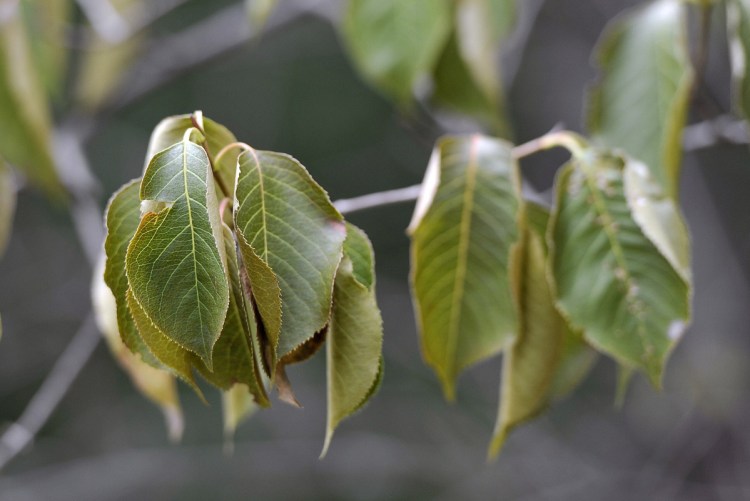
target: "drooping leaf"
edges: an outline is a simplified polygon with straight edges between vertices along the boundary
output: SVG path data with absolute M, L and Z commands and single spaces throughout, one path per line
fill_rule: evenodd
M 237 428 L 240 424 L 251 417 L 260 408 L 249 391 L 248 388 L 241 384 L 236 384 L 222 393 L 222 406 L 224 418 L 224 427 L 225 451 L 231 453 L 233 446 L 234 435 Z
M 564 339 L 564 322 L 555 307 L 554 299 L 546 278 L 546 257 L 543 241 L 544 235 L 527 229 L 521 268 L 521 281 L 519 297 L 519 332 L 511 348 L 504 354 L 500 408 L 488 455 L 492 458 L 498 454 L 509 432 L 515 427 L 539 414 L 547 406 L 551 385 L 561 356 Z
M 668 225 L 678 223 L 683 226 L 677 207 L 663 193 L 651 177 L 647 168 L 638 162 L 592 151 L 574 160 L 563 169 L 557 180 L 557 203 L 549 229 L 548 240 L 551 244 L 550 271 L 556 285 L 558 304 L 575 329 L 581 330 L 587 342 L 618 360 L 622 364 L 644 370 L 655 385 L 659 385 L 664 363 L 688 323 L 691 288 L 690 277 L 675 267 L 667 256 L 688 255 L 684 249 L 660 250 L 665 245 L 685 245 L 664 237 L 674 232 Z M 656 204 L 659 209 L 644 210 L 636 218 L 637 206 Z M 635 189 L 634 184 L 647 184 L 649 189 Z M 651 235 L 660 235 L 661 243 Z M 647 225 L 640 224 L 648 216 Z
M 16 187 L 12 172 L 0 156 L 0 257 L 2 257 L 10 238 L 16 203 Z
M 356 67 L 364 77 L 383 92 L 396 100 L 399 105 L 406 106 L 411 102 L 413 89 L 418 80 L 431 72 L 448 37 L 451 27 L 451 6 L 447 0 L 348 0 L 342 25 L 342 34 Z
M 107 259 L 104 272 L 104 279 L 106 284 L 111 290 L 115 298 L 118 331 L 125 346 L 133 353 L 139 355 L 144 362 L 155 367 L 161 367 L 159 361 L 155 358 L 142 338 L 128 307 L 126 294 L 129 287 L 125 269 L 125 261 L 127 249 L 140 221 L 140 199 L 139 195 L 140 179 L 135 179 L 126 184 L 113 194 L 107 206 L 105 218 L 107 233 L 104 246 Z
M 167 372 L 153 367 L 145 363 L 123 343 L 118 329 L 119 319 L 119 308 L 112 292 L 103 279 L 104 273 L 104 257 L 103 255 L 93 276 L 92 293 L 92 301 L 96 315 L 97 324 L 106 341 L 112 355 L 127 374 L 140 393 L 160 407 L 164 415 L 170 439 L 176 442 L 180 440 L 184 426 L 182 413 L 174 377 Z
M 561 357 L 555 374 L 553 378 L 550 394 L 551 400 L 563 399 L 579 386 L 594 366 L 599 356 L 597 352 L 584 341 L 581 334 L 571 331 L 566 324 Z
M 726 0 L 729 45 L 733 82 L 732 94 L 734 107 L 746 118 L 750 118 L 750 2 L 746 0 Z
M 1 2 L 5 14 L 0 21 L 0 131 L 0 154 L 11 164 L 17 167 L 35 184 L 44 190 L 48 194 L 58 199 L 64 196 L 64 190 L 58 178 L 52 157 L 50 140 L 51 118 L 47 98 L 34 65 L 27 32 L 21 17 L 19 2 Z
M 235 383 L 242 383 L 245 393 L 249 390 L 258 405 L 265 407 L 270 406 L 257 360 L 258 346 L 254 330 L 254 322 L 250 321 L 240 280 L 234 235 L 227 226 L 223 225 L 223 242 L 225 246 L 227 258 L 227 272 L 230 288 L 229 305 L 221 334 L 213 349 L 213 371 L 209 371 L 199 363 L 197 366 L 206 379 L 213 384 L 225 390 L 230 390 Z
M 327 361 L 327 401 L 328 411 L 326 437 L 321 457 L 325 455 L 336 427 L 342 420 L 357 410 L 368 400 L 379 381 L 382 372 L 381 355 L 383 335 L 381 315 L 377 305 L 374 287 L 374 257 L 370 241 L 361 229 L 347 223 L 347 236 L 344 246 L 344 255 L 336 275 L 334 290 L 333 306 L 326 347 Z
M 221 178 L 224 184 L 230 191 L 229 197 L 233 191 L 236 175 L 237 155 L 224 155 L 217 164 L 216 157 L 224 147 L 237 141 L 234 135 L 224 126 L 210 119 L 203 116 L 201 112 L 196 112 L 192 114 L 177 115 L 164 118 L 153 130 L 149 143 L 144 167 L 148 165 L 151 158 L 157 153 L 181 141 L 186 131 L 193 127 L 197 127 L 202 133 L 205 139 L 204 147 L 207 151 L 210 160 L 215 163 L 213 167 Z
M 246 265 L 253 296 L 259 311 L 265 333 L 279 358 L 289 353 L 322 329 L 329 321 L 334 275 L 342 254 L 342 247 L 346 232 L 342 217 L 331 203 L 327 195 L 300 163 L 290 156 L 273 152 L 249 150 L 238 157 L 239 169 L 235 197 L 235 223 L 243 259 Z
M 510 132 L 510 128 L 502 101 L 502 95 L 499 101 L 491 101 L 478 87 L 458 51 L 454 33 L 448 41 L 436 65 L 433 76 L 434 82 L 434 88 L 432 99 L 438 107 L 447 111 L 467 114 L 478 120 L 482 125 L 492 128 L 499 136 L 508 138 Z
M 456 30 L 459 53 L 466 64 L 471 75 L 479 88 L 493 106 L 499 106 L 502 94 L 498 54 L 500 44 L 510 33 L 515 21 L 516 13 L 515 0 L 458 0 L 456 7 Z
M 68 60 L 68 50 L 66 38 L 72 12 L 73 5 L 71 0 L 46 0 L 42 8 L 36 0 L 23 0 L 22 4 L 30 36 L 31 47 L 36 67 L 41 80 L 49 95 L 55 98 L 61 97 Z
M 511 144 L 474 134 L 470 136 L 445 137 L 438 142 L 429 165 L 410 229 L 412 237 L 412 287 L 424 358 L 436 370 L 448 399 L 455 398 L 455 378 L 465 367 L 496 354 L 515 336 L 518 325 L 512 291 L 514 282 L 510 274 L 519 238 L 518 222 L 522 219 L 518 168 L 511 155 Z
M 182 141 L 154 155 L 144 173 L 140 189 L 140 200 L 164 206 L 157 211 L 144 214 L 127 250 L 126 271 L 133 297 L 141 307 L 145 315 L 161 333 L 182 347 L 198 355 L 210 370 L 212 369 L 212 351 L 222 329 L 229 302 L 229 287 L 225 272 L 226 258 L 211 168 L 205 150 L 185 137 Z
M 123 78 L 146 45 L 147 37 L 145 33 L 136 33 L 124 39 L 115 42 L 103 39 L 92 30 L 89 34 L 87 50 L 82 52 L 74 90 L 75 99 L 78 105 L 89 110 L 95 110 L 108 102 L 123 82 Z M 145 0 L 110 0 L 111 7 L 123 18 L 149 7 Z
M 599 45 L 596 61 L 602 72 L 601 79 L 591 93 L 589 103 L 589 130 L 600 142 L 610 147 L 623 149 L 631 156 L 644 162 L 661 185 L 672 198 L 678 195 L 683 130 L 693 81 L 693 71 L 691 67 L 687 42 L 685 6 L 681 0 L 657 0 L 639 8 L 626 17 L 616 19 L 609 28 Z

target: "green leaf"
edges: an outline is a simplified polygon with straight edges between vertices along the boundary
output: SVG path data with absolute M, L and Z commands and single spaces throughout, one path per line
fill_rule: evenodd
M 62 97 L 68 61 L 68 44 L 66 38 L 70 24 L 73 4 L 71 0 L 46 0 L 41 8 L 36 0 L 21 0 L 30 36 L 31 47 L 36 65 L 37 71 L 49 95 L 55 98 Z
M 729 43 L 733 82 L 732 94 L 734 106 L 746 119 L 750 118 L 750 2 L 746 0 L 729 0 L 726 2 Z
M 146 157 L 145 168 L 155 154 L 181 141 L 186 131 L 191 128 L 197 127 L 206 139 L 203 145 L 206 150 L 210 160 L 214 163 L 213 167 L 229 190 L 233 192 L 236 175 L 237 155 L 225 155 L 217 162 L 216 157 L 224 147 L 237 141 L 234 135 L 224 126 L 204 116 L 198 111 L 192 114 L 177 115 L 165 118 L 157 125 L 152 133 L 149 143 Z
M 133 297 L 141 307 L 145 315 L 161 333 L 182 347 L 198 355 L 211 370 L 212 366 L 212 351 L 222 329 L 229 302 L 229 288 L 225 274 L 226 258 L 210 164 L 205 151 L 186 137 L 181 142 L 154 155 L 144 173 L 140 191 L 141 201 L 147 201 L 160 210 L 145 213 L 128 248 L 126 258 L 126 271 Z
M 227 271 L 230 287 L 229 305 L 222 332 L 213 349 L 213 371 L 209 371 L 201 365 L 197 366 L 208 382 L 228 391 L 235 383 L 244 383 L 245 392 L 249 390 L 258 405 L 265 407 L 270 406 L 256 357 L 258 346 L 253 322 L 249 319 L 239 274 L 235 240 L 232 231 L 223 224 L 223 242 L 225 246 L 227 258 Z
M 475 118 L 487 127 L 491 127 L 500 137 L 508 137 L 510 133 L 510 128 L 502 100 L 503 96 L 499 95 L 494 100 L 490 100 L 478 87 L 458 51 L 454 33 L 450 38 L 438 61 L 433 75 L 435 87 L 432 98 L 436 105 L 450 111 L 467 114 Z
M 163 412 L 170 439 L 175 442 L 180 440 L 184 426 L 183 417 L 174 377 L 169 373 L 146 364 L 122 342 L 118 326 L 118 307 L 113 293 L 104 282 L 104 257 L 103 254 L 93 276 L 92 291 L 92 302 L 96 316 L 97 324 L 106 341 L 112 355 L 121 367 L 128 375 L 139 392 L 158 406 Z
M 488 100 L 493 106 L 498 106 L 502 94 L 499 64 L 499 53 L 500 43 L 510 32 L 515 22 L 516 12 L 515 0 L 458 0 L 456 8 L 456 30 L 459 53 L 465 62 L 472 77 Z
M 637 9 L 628 15 L 613 21 L 599 45 L 596 61 L 602 72 L 601 80 L 590 95 L 589 108 L 589 130 L 600 142 L 610 147 L 622 148 L 631 156 L 644 162 L 669 195 L 675 199 L 678 193 L 682 145 L 681 141 L 693 82 L 693 71 L 690 64 L 686 33 L 685 5 L 679 0 L 657 0 Z
M 26 29 L 21 19 L 19 3 L 5 2 L 4 15 L 0 22 L 0 128 L 4 131 L 0 135 L 0 154 L 11 164 L 17 167 L 36 185 L 43 189 L 47 194 L 59 199 L 63 197 L 65 192 L 58 178 L 50 150 L 51 117 L 46 95 L 35 68 Z
M 504 356 L 500 410 L 488 454 L 491 459 L 498 454 L 508 433 L 517 426 L 539 414 L 547 406 L 550 391 L 561 355 L 565 332 L 564 321 L 556 310 L 553 296 L 546 278 L 546 258 L 543 233 L 527 230 L 521 269 L 521 282 L 519 298 L 519 332 L 512 347 Z
M 236 384 L 222 393 L 222 405 L 224 420 L 225 451 L 231 452 L 233 448 L 234 433 L 239 425 L 251 417 L 260 407 L 255 403 L 254 396 L 248 392 L 248 388 L 241 384 Z
M 366 79 L 402 106 L 406 106 L 412 101 L 412 92 L 419 79 L 431 72 L 449 35 L 451 27 L 451 6 L 447 0 L 348 0 L 342 26 L 342 35 L 357 68 Z
M 104 277 L 105 283 L 111 290 L 115 298 L 118 330 L 122 341 L 127 348 L 132 352 L 139 355 L 143 361 L 155 367 L 162 367 L 141 337 L 127 304 L 128 279 L 125 272 L 125 264 L 127 248 L 135 233 L 140 221 L 140 199 L 139 195 L 140 179 L 135 179 L 126 184 L 113 194 L 107 206 L 105 218 L 107 233 L 104 246 L 107 259 L 105 264 Z
M 327 195 L 300 163 L 290 156 L 273 152 L 248 150 L 239 157 L 235 202 L 235 227 L 239 237 L 240 248 L 245 262 L 254 300 L 259 311 L 265 333 L 279 358 L 291 352 L 321 330 L 329 322 L 334 276 L 342 255 L 342 246 L 346 233 L 342 217 L 331 203 Z
M 511 275 L 519 237 L 518 223 L 522 218 L 518 167 L 512 156 L 510 143 L 476 135 L 448 137 L 439 140 L 429 165 L 411 225 L 412 287 L 424 358 L 436 370 L 448 399 L 455 397 L 455 380 L 461 369 L 498 353 L 515 335 L 518 325 L 513 296 L 514 279 Z
M 12 226 L 16 204 L 16 186 L 12 171 L 10 169 L 0 156 L 0 257 L 2 256 L 6 248 L 12 232 Z
M 345 418 L 360 408 L 374 392 L 382 375 L 382 364 L 381 355 L 383 336 L 382 321 L 376 300 L 374 286 L 374 254 L 369 240 L 362 230 L 347 223 L 347 236 L 344 246 L 344 255 L 335 278 L 333 306 L 327 342 L 327 403 L 328 411 L 326 437 L 321 457 L 325 456 L 336 426 Z
M 664 196 L 644 165 L 634 161 L 590 151 L 566 166 L 557 178 L 557 202 L 547 237 L 550 244 L 550 273 L 554 277 L 559 307 L 576 330 L 581 330 L 587 342 L 618 360 L 621 364 L 643 369 L 657 387 L 669 353 L 681 336 L 689 321 L 691 283 L 684 270 L 676 269 L 667 255 L 686 255 L 686 249 L 672 249 L 667 252 L 660 249 L 668 239 L 652 240 L 652 235 L 669 235 L 673 230 L 667 226 L 676 222 L 683 227 L 677 206 Z M 639 210 L 656 202 L 661 209 Z M 638 183 L 648 184 L 649 190 L 635 189 Z M 649 214 L 650 219 L 643 226 L 644 214 Z

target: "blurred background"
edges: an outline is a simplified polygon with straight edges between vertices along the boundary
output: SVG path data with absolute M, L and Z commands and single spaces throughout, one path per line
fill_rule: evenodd
M 719 144 L 684 155 L 682 203 L 693 236 L 695 287 L 693 323 L 668 364 L 663 391 L 657 393 L 641 375 L 635 378 L 621 410 L 614 407 L 615 363 L 602 357 L 584 385 L 541 418 L 513 432 L 497 462 L 484 462 L 497 408 L 500 360 L 493 359 L 462 375 L 456 404 L 445 403 L 436 378 L 421 360 L 407 284 L 409 203 L 353 214 L 350 219 L 368 232 L 376 250 L 379 300 L 385 323 L 385 377 L 381 390 L 365 410 L 340 425 L 326 459 L 318 460 L 325 429 L 325 368 L 322 354 L 288 372 L 304 409 L 295 409 L 276 401 L 270 410 L 258 413 L 238 429 L 233 455 L 224 455 L 219 392 L 208 391 L 208 407 L 181 387 L 187 427 L 181 445 L 170 445 L 160 411 L 137 393 L 102 343 L 32 444 L 0 473 L 0 501 L 139 499 L 611 499 L 750 500 L 750 241 L 750 151 L 746 145 Z M 244 8 L 234 1 L 181 1 L 137 39 L 144 45 L 134 65 L 93 121 L 73 116 L 73 124 L 87 123 L 85 153 L 99 184 L 97 203 L 102 209 L 110 192 L 140 174 L 150 132 L 163 116 L 200 110 L 257 148 L 288 152 L 300 160 L 334 200 L 420 183 L 434 140 L 444 127 L 423 117 L 408 119 L 355 74 L 334 27 L 321 14 L 290 15 L 300 0 L 282 0 L 263 35 L 248 41 Z M 91 270 L 69 214 L 32 189 L 21 189 L 12 238 L 0 266 L 0 305 L 4 330 L 0 348 L 0 429 L 17 419 L 89 311 Z M 581 132 L 584 91 L 595 77 L 589 56 L 605 24 L 635 0 L 530 0 L 521 7 L 529 38 L 502 59 L 512 69 L 507 98 L 517 143 L 540 136 L 558 123 Z M 720 106 L 729 111 L 729 74 L 721 9 L 715 9 L 706 85 Z M 566 155 L 553 151 L 523 161 L 527 182 L 543 193 Z M 216 56 L 182 71 L 178 63 L 234 37 L 233 41 Z M 103 64 L 93 82 L 102 84 L 115 71 Z M 96 102 L 95 89 L 79 95 L 78 109 L 85 109 L 87 96 Z M 66 117 L 71 108 L 63 102 L 56 107 L 58 117 Z M 72 62 L 82 66 L 80 53 Z

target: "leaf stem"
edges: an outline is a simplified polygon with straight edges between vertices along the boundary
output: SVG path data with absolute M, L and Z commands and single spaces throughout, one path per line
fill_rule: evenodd
M 215 163 L 219 164 L 224 155 L 228 152 L 234 149 L 241 149 L 245 151 L 250 151 L 254 149 L 246 143 L 242 142 L 234 142 L 226 145 L 219 151 L 215 157 Z

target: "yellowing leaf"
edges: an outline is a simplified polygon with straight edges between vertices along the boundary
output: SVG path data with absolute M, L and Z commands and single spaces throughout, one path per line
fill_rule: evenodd
M 356 66 L 363 76 L 386 94 L 395 99 L 398 104 L 405 106 L 411 102 L 413 89 L 418 80 L 430 73 L 450 33 L 451 6 L 447 0 L 348 0 L 342 25 L 342 35 Z
M 233 440 L 236 429 L 242 422 L 248 419 L 260 408 L 255 402 L 247 387 L 241 384 L 236 384 L 222 393 L 222 406 L 224 418 L 224 426 L 225 450 L 231 453 L 233 446 Z
M 412 237 L 412 287 L 424 358 L 437 371 L 447 398 L 454 399 L 456 377 L 465 367 L 496 354 L 515 336 L 518 325 L 513 294 L 512 264 L 519 239 L 518 223 L 521 217 L 519 176 L 516 163 L 511 157 L 511 145 L 503 141 L 475 135 L 442 138 L 438 143 L 431 159 L 410 229 Z
M 655 385 L 659 385 L 664 365 L 669 353 L 681 336 L 689 320 L 691 284 L 685 270 L 675 267 L 680 258 L 667 258 L 686 254 L 684 249 L 666 250 L 667 235 L 674 230 L 667 227 L 676 221 L 682 226 L 677 208 L 663 195 L 642 164 L 595 152 L 589 152 L 581 158 L 575 159 L 560 173 L 557 183 L 557 202 L 547 237 L 551 245 L 550 270 L 556 285 L 558 304 L 575 329 L 582 331 L 585 339 L 596 348 L 616 358 L 621 364 L 638 368 L 646 372 Z M 633 210 L 636 205 L 658 204 L 648 210 Z M 649 186 L 633 188 L 634 179 Z
M 162 334 L 183 348 L 198 355 L 210 370 L 212 369 L 212 351 L 223 326 L 229 302 L 229 287 L 225 272 L 226 258 L 210 164 L 204 149 L 186 139 L 154 155 L 144 173 L 140 189 L 140 200 L 163 206 L 158 212 L 148 212 L 144 215 L 128 247 L 126 258 L 126 271 L 132 295 L 154 327 Z
M 678 193 L 683 131 L 693 79 L 686 36 L 686 22 L 685 7 L 681 0 L 657 0 L 637 9 L 627 16 L 614 20 L 599 45 L 597 63 L 602 70 L 601 80 L 591 93 L 589 107 L 589 128 L 594 136 L 609 147 L 623 149 L 632 157 L 644 162 L 669 196 L 675 198 Z
M 347 223 L 347 237 L 344 245 L 345 253 L 336 275 L 334 289 L 333 306 L 327 341 L 327 399 L 328 413 L 325 443 L 321 456 L 325 455 L 336 427 L 341 421 L 361 407 L 369 398 L 379 382 L 381 373 L 382 323 L 380 312 L 377 306 L 374 288 L 374 260 L 372 248 L 364 232 L 352 225 Z
M 299 162 L 287 155 L 272 152 L 249 150 L 239 157 L 239 169 L 235 197 L 235 224 L 254 299 L 262 321 L 264 331 L 279 358 L 289 353 L 323 329 L 330 316 L 334 274 L 341 258 L 345 231 L 341 216 L 331 203 L 327 195 Z

